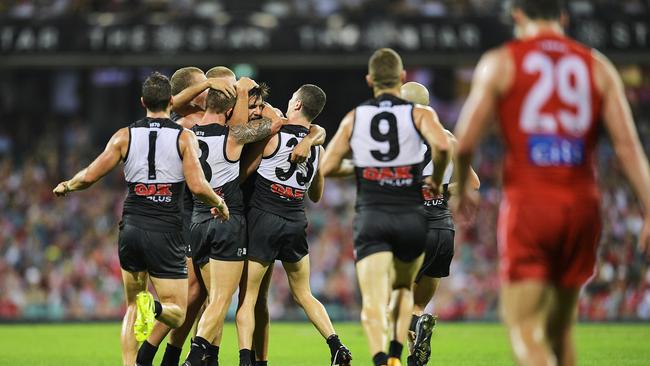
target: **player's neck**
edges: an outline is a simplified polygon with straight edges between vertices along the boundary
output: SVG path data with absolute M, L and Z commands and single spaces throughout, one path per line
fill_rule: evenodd
M 558 21 L 547 21 L 538 20 L 534 21 L 530 21 L 521 28 L 519 38 L 525 39 L 528 38 L 532 38 L 544 35 L 564 35 L 564 31 L 562 27 Z
M 197 122 L 197 125 L 201 125 L 218 124 L 225 126 L 226 124 L 226 116 L 223 114 L 213 113 L 206 111 L 203 116 L 201 120 Z
M 293 115 L 287 116 L 287 124 L 303 126 L 303 127 L 310 128 L 311 124 L 304 116 L 296 116 L 294 113 Z
M 400 87 L 385 89 L 373 88 L 373 92 L 375 98 L 383 94 L 387 94 L 399 97 L 401 96 L 401 92 Z
M 146 117 L 149 118 L 170 118 L 170 116 L 169 112 L 165 110 L 163 111 L 151 112 L 153 111 L 147 110 Z

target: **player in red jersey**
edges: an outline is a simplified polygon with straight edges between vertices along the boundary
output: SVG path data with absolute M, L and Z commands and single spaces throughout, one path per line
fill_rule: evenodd
M 515 0 L 512 12 L 518 39 L 485 54 L 477 65 L 470 95 L 462 111 L 456 133 L 458 140 L 458 177 L 462 195 L 459 206 L 461 212 L 472 206 L 471 191 L 467 186 L 469 165 L 473 153 L 494 112 L 498 117 L 506 146 L 504 173 L 504 198 L 501 204 L 498 233 L 502 285 L 501 296 L 502 316 L 507 326 L 515 357 L 522 365 L 573 365 L 577 362 L 570 329 L 577 315 L 577 302 L 580 288 L 593 274 L 601 225 L 599 199 L 594 166 L 598 121 L 602 119 L 626 174 L 645 210 L 650 209 L 650 170 L 636 131 L 620 78 L 606 57 L 570 39 L 563 34 L 562 23 L 565 18 L 560 0 Z M 646 216 L 640 235 L 640 248 L 645 251 L 650 243 L 650 219 Z

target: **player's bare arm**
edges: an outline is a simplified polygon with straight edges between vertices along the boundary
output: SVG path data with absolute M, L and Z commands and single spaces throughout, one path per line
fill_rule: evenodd
M 318 125 L 312 124 L 309 130 L 309 134 L 301 141 L 295 146 L 291 155 L 291 162 L 297 163 L 301 163 L 305 161 L 309 158 L 310 151 L 312 146 L 321 146 L 325 143 L 326 137 L 326 130 L 322 127 Z
M 477 174 L 474 170 L 470 164 L 469 171 L 469 187 L 475 191 L 479 190 L 480 186 L 480 180 Z M 455 154 L 458 142 L 454 135 L 449 131 L 445 130 L 449 139 L 451 146 L 451 158 L 455 166 L 456 162 L 456 158 Z M 449 192 L 453 195 L 458 195 L 458 184 L 455 178 L 448 186 Z
M 319 166 L 317 167 L 316 174 L 309 188 L 308 193 L 309 197 L 312 202 L 319 202 L 322 197 L 324 190 L 325 180 L 320 166 L 321 164 L 319 161 Z M 325 149 L 321 145 L 320 147 L 319 147 L 321 157 Z
M 90 165 L 79 172 L 70 180 L 59 183 L 53 192 L 56 196 L 64 196 L 69 192 L 86 189 L 99 180 L 119 164 L 128 149 L 129 139 L 129 133 L 128 128 L 122 128 L 115 133 L 109 141 L 105 149 Z
M 461 112 L 454 134 L 458 140 L 456 151 L 456 174 L 461 201 L 465 194 L 470 192 L 468 185 L 470 175 L 470 166 L 474 150 L 488 126 L 490 120 L 494 115 L 498 99 L 509 86 L 511 82 L 514 67 L 507 52 L 507 48 L 499 48 L 488 52 L 483 56 L 476 67 L 470 93 Z
M 641 250 L 650 256 L 650 216 L 648 212 L 650 208 L 650 170 L 647 157 L 640 142 L 629 105 L 625 97 L 623 84 L 616 70 L 609 60 L 603 55 L 595 53 L 595 75 L 596 85 L 600 90 L 603 97 L 602 119 L 612 141 L 613 147 L 627 177 L 644 209 L 645 219 L 639 238 L 639 245 Z
M 320 169 L 325 177 L 337 176 L 340 171 L 343 160 L 351 151 L 349 141 L 352 134 L 352 129 L 354 122 L 354 110 L 346 115 L 341 122 L 338 130 L 328 145 L 323 157 Z
M 241 77 L 235 84 L 236 94 L 237 100 L 233 110 L 233 114 L 228 122 L 229 126 L 232 127 L 243 125 L 247 123 L 249 114 L 248 106 L 249 100 L 249 92 L 254 88 L 259 86 L 254 80 L 246 77 Z
M 190 86 L 174 96 L 172 103 L 172 109 L 177 113 L 183 115 L 196 111 L 195 107 L 191 105 L 191 101 L 205 90 L 209 88 L 219 90 L 231 96 L 236 96 L 237 93 L 233 84 L 223 78 L 208 78 L 208 79 L 200 83 Z
M 245 182 L 248 178 L 250 176 L 255 173 L 260 164 L 261 160 L 264 155 L 270 155 L 278 145 L 278 139 L 277 135 L 272 135 L 262 140 L 251 144 L 250 144 L 248 149 L 241 159 L 240 164 L 240 182 Z
M 197 153 L 199 149 L 197 140 L 194 134 L 188 130 L 183 130 L 180 137 L 179 142 L 183 163 L 183 171 L 188 187 L 193 194 L 208 205 L 213 206 L 212 214 L 224 220 L 229 219 L 229 213 L 228 208 L 223 199 L 216 194 L 212 189 L 209 183 L 206 179 L 200 164 Z
M 436 194 L 440 194 L 442 189 L 442 183 L 444 176 L 444 172 L 449 162 L 450 156 L 450 143 L 446 133 L 435 112 L 432 108 L 419 105 L 414 105 L 413 115 L 415 125 L 432 150 L 432 160 L 435 167 L 434 171 L 431 177 L 431 182 L 427 182 L 431 187 L 432 191 Z

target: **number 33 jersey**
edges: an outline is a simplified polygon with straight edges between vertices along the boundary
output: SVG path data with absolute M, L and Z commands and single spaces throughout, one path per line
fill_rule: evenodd
M 250 205 L 257 208 L 291 220 L 300 221 L 306 220 L 304 209 L 304 197 L 308 190 L 318 168 L 320 156 L 320 148 L 312 145 L 309 157 L 305 162 L 298 164 L 289 161 L 294 147 L 310 132 L 307 128 L 299 125 L 284 125 L 277 135 L 278 139 L 278 145 L 274 153 L 267 157 L 263 157 L 257 171 L 257 177 L 255 181 L 255 187 Z
M 413 104 L 392 95 L 383 94 L 358 106 L 355 110 L 355 119 L 350 141 L 357 182 L 357 209 L 376 207 L 384 207 L 393 210 L 397 209 L 416 210 L 421 209 L 422 203 L 421 187 L 422 177 L 422 164 L 424 155 L 423 140 L 414 123 L 413 116 Z
M 601 99 L 594 82 L 592 50 L 564 36 L 544 34 L 537 37 L 510 42 L 506 45 L 514 66 L 514 78 L 509 90 L 502 96 L 499 106 L 499 117 L 507 149 L 504 171 L 504 184 L 506 193 L 575 193 L 578 186 L 578 191 L 597 195 L 595 179 L 594 154 L 598 131 L 597 121 L 600 117 Z

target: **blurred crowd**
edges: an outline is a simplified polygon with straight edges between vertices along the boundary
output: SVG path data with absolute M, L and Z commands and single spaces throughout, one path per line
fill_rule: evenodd
M 503 1 L 499 0 L 259 0 L 98 0 L 1 0 L 0 5 L 0 14 L 7 14 L 13 18 L 49 18 L 70 15 L 91 15 L 99 13 L 128 13 L 133 15 L 155 13 L 166 13 L 171 16 L 188 16 L 211 17 L 217 14 L 237 15 L 263 13 L 283 18 L 290 17 L 307 17 L 324 18 L 335 15 L 366 16 L 372 14 L 393 16 L 397 15 L 408 16 L 412 15 L 437 17 L 446 16 L 479 16 L 500 14 L 503 10 Z M 647 0 L 567 0 L 571 13 L 589 14 L 597 10 L 631 14 L 647 14 L 650 7 Z
M 117 256 L 117 228 L 126 191 L 119 168 L 89 190 L 72 194 L 65 199 L 56 199 L 50 192 L 60 177 L 69 177 L 88 163 L 104 147 L 93 142 L 91 125 L 73 117 L 46 117 L 38 122 L 25 117 L 12 126 L 0 124 L 0 319 L 116 319 L 124 312 L 120 268 Z M 591 320 L 650 320 L 650 279 L 649 262 L 641 257 L 636 250 L 636 237 L 642 222 L 639 207 L 623 177 L 610 145 L 605 140 L 598 153 L 604 227 L 596 274 L 580 298 L 580 317 Z M 482 181 L 482 200 L 475 222 L 458 228 L 456 240 L 456 253 L 449 278 L 444 280 L 431 307 L 442 319 L 497 319 L 499 281 L 497 275 L 496 219 L 500 200 L 500 172 L 502 152 L 498 137 L 493 133 L 482 146 L 474 165 Z M 328 180 L 323 201 L 316 205 L 309 204 L 308 209 L 313 291 L 336 320 L 358 320 L 360 299 L 356 283 L 352 242 L 355 190 L 354 180 Z M 632 67 L 621 70 L 644 147 L 650 147 L 650 70 Z M 301 319 L 304 315 L 292 300 L 282 266 L 276 264 L 269 304 L 273 319 Z M 432 105 L 439 111 L 443 121 L 455 121 L 466 91 L 467 71 L 455 73 L 459 87 L 456 98 L 433 98 Z

